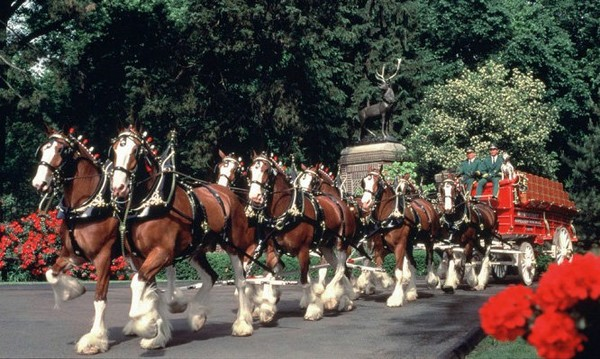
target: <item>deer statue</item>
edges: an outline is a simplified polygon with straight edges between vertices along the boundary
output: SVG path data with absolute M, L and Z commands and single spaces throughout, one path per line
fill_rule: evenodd
M 365 127 L 365 122 L 381 117 L 382 127 L 382 136 L 385 138 L 389 136 L 389 126 L 395 101 L 395 95 L 390 80 L 394 78 L 398 73 L 402 61 L 398 57 L 396 71 L 392 75 L 386 78 L 385 75 L 385 63 L 382 67 L 381 73 L 376 71 L 376 77 L 380 82 L 379 87 L 382 92 L 382 101 L 373 105 L 368 104 L 362 109 L 358 113 L 361 125 L 359 140 L 363 140 L 366 134 L 367 129 Z

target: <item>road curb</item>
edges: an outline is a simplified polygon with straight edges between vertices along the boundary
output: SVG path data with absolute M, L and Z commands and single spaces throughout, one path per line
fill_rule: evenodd
M 480 326 L 478 326 L 468 331 L 459 344 L 454 347 L 447 350 L 441 353 L 438 357 L 440 359 L 448 359 L 465 358 L 467 354 L 469 354 L 486 336 Z

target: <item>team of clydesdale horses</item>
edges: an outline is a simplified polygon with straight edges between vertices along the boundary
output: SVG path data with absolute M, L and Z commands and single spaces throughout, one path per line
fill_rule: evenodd
M 88 261 L 95 265 L 97 277 L 92 328 L 76 342 L 77 354 L 96 354 L 109 349 L 108 332 L 104 322 L 111 259 L 124 254 L 132 267 L 130 319 L 124 329 L 125 334 L 140 336 L 142 348 L 153 349 L 166 347 L 171 337 L 171 327 L 166 314 L 186 311 L 191 330 L 200 330 L 207 319 L 208 295 L 217 278 L 207 259 L 207 253 L 219 247 L 229 255 L 234 272 L 238 312 L 231 331 L 234 336 L 252 336 L 254 318 L 264 325 L 274 320 L 281 291 L 273 283 L 282 273 L 281 255 L 297 257 L 303 294 L 300 304 L 305 309 L 305 320 L 320 320 L 326 310 L 351 311 L 359 295 L 372 294 L 377 286 L 394 286 L 386 306 L 397 307 L 417 298 L 415 263 L 412 253 L 416 242 L 424 243 L 426 253 L 428 286 L 452 292 L 464 276 L 467 283 L 477 291 L 485 288 L 489 271 L 489 243 L 495 234 L 496 216 L 489 205 L 472 201 L 456 178 L 449 178 L 441 184 L 436 201 L 427 200 L 407 176 L 389 183 L 378 168 L 369 172 L 362 181 L 363 195 L 359 198 L 345 195 L 320 165 L 305 167 L 292 179 L 271 155 L 254 153 L 248 169 L 242 169 L 241 159 L 220 152 L 222 159 L 216 168 L 217 183 L 210 183 L 181 174 L 176 167 L 175 135 L 171 133 L 166 149 L 159 155 L 143 132 L 134 125 L 121 130 L 111 145 L 109 159 L 102 162 L 73 131 L 47 130 L 48 139 L 38 148 L 38 166 L 32 185 L 45 196 L 39 208 L 46 205 L 48 194 L 62 192 L 58 216 L 63 219 L 60 234 L 64 244 L 57 261 L 45 274 L 55 293 L 56 304 L 82 295 L 86 289 L 67 272 L 72 267 Z M 190 301 L 175 286 L 174 261 L 188 258 L 202 281 L 200 288 Z M 329 282 L 322 274 L 316 281 L 309 274 L 311 253 L 318 253 L 335 271 Z M 443 240 L 460 245 L 461 251 L 444 253 L 438 272 L 433 269 L 433 243 Z M 346 262 L 353 250 L 359 252 L 366 261 L 359 277 L 354 280 Z M 258 264 L 267 275 L 260 283 L 249 283 L 245 274 Z M 383 259 L 389 252 L 395 256 L 393 279 L 383 269 Z M 155 277 L 164 268 L 167 274 L 167 289 L 162 293 L 157 289 Z M 484 256 L 481 262 L 471 263 L 475 249 Z

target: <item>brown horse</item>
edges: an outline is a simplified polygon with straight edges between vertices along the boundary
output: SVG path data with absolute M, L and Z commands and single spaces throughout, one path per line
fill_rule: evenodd
M 464 276 L 470 286 L 477 290 L 482 290 L 486 287 L 490 272 L 490 247 L 492 238 L 497 236 L 497 217 L 493 208 L 487 204 L 480 202 L 473 202 L 465 195 L 463 186 L 455 178 L 447 178 L 440 184 L 438 193 L 439 197 L 439 210 L 441 214 L 443 230 L 448 233 L 451 243 L 457 243 L 462 249 L 462 253 L 453 249 L 450 255 L 447 271 L 446 279 L 442 287 L 445 291 L 452 292 L 456 289 L 461 279 L 457 273 L 457 268 L 461 268 L 464 262 Z M 472 262 L 474 248 L 483 255 L 480 272 L 476 275 L 475 266 Z M 485 248 L 480 247 L 480 238 L 484 238 Z
M 233 153 L 226 154 L 219 149 L 219 154 L 221 161 L 216 165 L 215 170 L 217 177 L 217 184 L 224 186 L 229 188 L 237 194 L 240 201 L 245 207 L 248 203 L 248 193 L 247 186 L 243 189 L 240 187 L 231 187 L 241 182 L 241 180 L 246 178 L 243 174 L 243 163 L 240 158 L 236 158 Z M 247 255 L 244 262 L 244 268 L 247 274 L 251 271 L 254 264 L 260 264 L 258 258 L 265 250 L 268 257 L 273 258 L 275 255 L 274 248 L 257 236 L 257 225 L 256 220 L 248 223 L 248 231 L 247 236 L 256 240 L 247 250 Z M 248 297 L 252 300 L 253 310 L 252 316 L 260 319 L 260 308 L 263 303 L 263 293 L 261 285 L 253 285 L 250 281 L 246 287 Z M 277 301 L 280 299 L 281 291 L 276 287 L 271 289 Z M 267 273 L 269 279 L 272 273 Z M 265 268 L 268 272 L 270 268 Z
M 173 263 L 176 258 L 190 256 L 192 265 L 196 268 L 203 282 L 201 288 L 188 306 L 188 320 L 192 330 L 198 330 L 205 324 L 207 313 L 206 300 L 217 276 L 208 263 L 206 253 L 218 244 L 228 252 L 234 271 L 239 303 L 238 313 L 231 332 L 236 336 L 249 336 L 253 331 L 251 314 L 245 291 L 245 281 L 242 264 L 243 254 L 252 243 L 252 239 L 246 238 L 247 222 L 243 208 L 233 192 L 222 186 L 208 184 L 194 187 L 178 181 L 175 175 L 173 158 L 175 154 L 172 142 L 159 161 L 153 154 L 147 141 L 134 126 L 120 133 L 111 147 L 115 166 L 111 181 L 112 191 L 117 207 L 123 208 L 121 215 L 128 224 L 127 246 L 132 254 L 132 259 L 138 270 L 131 282 L 132 300 L 129 316 L 135 323 L 126 329 L 143 337 L 141 347 L 150 349 L 165 347 L 170 337 L 170 327 L 161 310 L 161 299 L 157 294 L 153 284 L 155 276 L 161 269 Z
M 301 166 L 302 172 L 297 177 L 294 184 L 304 191 L 312 194 L 320 206 L 323 212 L 323 216 L 328 219 L 328 230 L 332 232 L 336 231 L 335 236 L 345 242 L 346 252 L 346 257 L 343 263 L 338 262 L 336 257 L 330 258 L 324 258 L 327 263 L 333 261 L 337 263 L 335 272 L 338 276 L 348 272 L 346 261 L 351 252 L 351 246 L 355 246 L 359 234 L 358 221 L 358 217 L 353 210 L 342 198 L 341 193 L 335 185 L 333 179 L 324 171 L 320 167 L 320 163 L 309 168 L 302 164 Z M 340 291 L 345 291 L 344 295 L 348 296 L 350 300 L 356 299 L 356 293 L 346 290 L 352 286 L 347 276 L 335 277 L 331 280 L 334 284 L 343 281 L 343 287 L 334 288 L 328 285 L 323 296 L 324 305 L 326 309 L 333 309 L 333 290 Z M 319 283 L 324 283 L 327 269 L 323 267 L 319 272 Z
M 64 196 L 59 206 L 59 216 L 64 219 L 60 229 L 60 235 L 64 243 L 56 263 L 46 273 L 46 277 L 53 290 L 57 308 L 59 302 L 77 298 L 85 292 L 85 288 L 74 278 L 66 274 L 67 269 L 88 261 L 92 262 L 96 268 L 97 279 L 94 304 L 95 312 L 94 321 L 90 332 L 81 337 L 76 344 L 76 351 L 80 354 L 94 354 L 108 350 L 108 333 L 104 320 L 112 254 L 112 249 L 117 237 L 117 219 L 112 217 L 107 171 L 110 170 L 110 163 L 103 167 L 87 147 L 70 133 L 65 134 L 48 129 L 48 141 L 40 146 L 41 158 L 32 185 L 40 192 L 46 194 L 54 190 L 56 186 L 63 185 Z
M 338 283 L 344 275 L 347 242 L 339 228 L 340 219 L 334 224 L 333 218 L 327 218 L 317 200 L 309 194 L 291 185 L 286 175 L 273 159 L 261 154 L 254 156 L 249 171 L 250 186 L 248 198 L 256 216 L 263 219 L 261 225 L 265 232 L 269 245 L 276 249 L 278 253 L 284 252 L 297 257 L 300 269 L 300 283 L 304 290 L 300 305 L 307 308 L 304 318 L 308 320 L 320 320 L 323 316 L 323 288 L 317 285 L 311 285 L 308 277 L 310 249 L 318 249 L 336 270 L 335 279 L 331 281 L 325 291 L 332 294 L 331 298 L 325 296 L 326 300 L 331 303 L 329 307 L 344 310 L 353 310 L 353 304 L 347 294 L 352 290 Z M 261 321 L 267 322 L 272 320 L 276 311 L 276 299 L 272 294 L 272 290 L 265 287 L 261 309 Z M 277 274 L 281 269 L 277 256 L 267 256 L 267 264 Z
M 370 211 L 369 222 L 371 228 L 367 229 L 373 235 L 367 235 L 375 241 L 381 241 L 383 248 L 394 253 L 396 261 L 394 273 L 396 282 L 393 292 L 386 302 L 389 307 L 403 306 L 405 299 L 414 301 L 417 297 L 414 268 L 406 259 L 407 249 L 412 251 L 412 244 L 408 241 L 431 241 L 438 236 L 439 228 L 439 218 L 433 206 L 426 201 L 407 201 L 404 192 L 397 193 L 383 178 L 380 171 L 372 171 L 363 178 L 362 187 L 364 191 L 361 200 L 361 204 L 364 210 Z M 406 294 L 404 294 L 403 282 L 408 282 L 408 286 Z M 383 258 L 383 254 L 378 254 L 375 258 Z

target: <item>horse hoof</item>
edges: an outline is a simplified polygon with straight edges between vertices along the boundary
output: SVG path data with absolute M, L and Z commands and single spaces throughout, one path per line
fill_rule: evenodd
M 338 302 L 335 298 L 330 298 L 332 299 L 325 300 L 323 301 L 323 305 L 325 310 L 335 310 L 338 306 L 339 303 Z
M 413 301 L 417 300 L 418 296 L 418 293 L 416 291 L 406 292 L 406 299 L 409 301 Z
M 184 313 L 187 308 L 187 303 L 183 302 L 173 302 L 168 304 L 169 312 L 174 314 L 179 313 Z
M 246 336 L 251 336 L 253 333 L 253 326 L 245 321 L 241 320 L 236 320 L 233 325 L 232 330 L 232 335 L 235 336 L 241 337 Z
M 275 316 L 275 312 L 272 310 L 261 310 L 260 314 L 259 315 L 259 320 L 261 324 L 266 325 L 267 325 L 273 322 Z
M 312 321 L 316 321 L 322 319 L 323 315 L 323 311 L 319 309 L 317 305 L 311 304 L 307 309 L 307 311 L 304 317 L 305 320 Z
M 354 309 L 354 305 L 352 299 L 346 296 L 340 300 L 339 310 L 344 312 L 351 311 Z
M 189 319 L 189 323 L 192 330 L 193 331 L 199 331 L 205 324 L 207 319 L 207 315 L 205 314 L 195 314 L 197 315 L 190 316 Z
M 79 354 L 92 355 L 108 351 L 108 339 L 105 335 L 104 337 L 99 337 L 90 333 L 87 333 L 79 339 L 76 345 L 76 352 Z
M 442 289 L 445 293 L 450 294 L 454 294 L 454 290 L 455 291 L 453 287 L 442 287 Z
M 399 307 L 403 306 L 403 300 L 402 298 L 398 298 L 400 299 L 389 297 L 386 303 L 387 306 L 391 308 L 394 307 Z
M 162 341 L 158 340 L 155 338 L 151 339 L 142 339 L 140 343 L 140 347 L 144 349 L 151 350 L 165 348 L 166 346 L 166 342 L 163 343 Z

